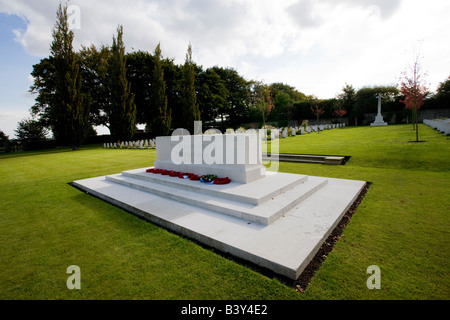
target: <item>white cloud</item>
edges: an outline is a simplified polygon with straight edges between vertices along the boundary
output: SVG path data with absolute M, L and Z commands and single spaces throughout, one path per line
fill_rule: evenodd
M 80 7 L 81 28 L 75 31 L 75 47 L 82 45 L 109 45 L 118 25 L 122 24 L 124 28 L 124 40 L 128 51 L 135 50 L 153 51 L 160 41 L 163 56 L 174 58 L 176 63 L 183 63 L 188 43 L 192 43 L 195 62 L 205 67 L 216 65 L 234 68 L 246 78 L 258 78 L 268 82 L 283 82 L 294 86 L 302 92 L 325 98 L 332 97 L 339 92 L 346 82 L 358 88 L 365 85 L 394 83 L 407 62 L 405 54 L 417 40 L 423 39 L 424 68 L 428 70 L 432 90 L 447 77 L 450 69 L 450 53 L 448 38 L 450 6 L 448 1 L 388 0 L 285 0 L 281 1 L 259 0 L 174 0 L 88 1 L 78 0 L 69 3 Z M 26 1 L 22 0 L 6 1 L 0 2 L 0 11 L 18 15 L 27 21 L 27 30 L 15 30 L 16 38 L 30 55 L 48 56 L 51 39 L 51 31 L 55 21 L 59 0 Z

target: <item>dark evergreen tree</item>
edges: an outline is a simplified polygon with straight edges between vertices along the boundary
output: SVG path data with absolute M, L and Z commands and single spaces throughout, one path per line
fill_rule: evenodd
M 109 125 L 111 134 L 113 139 L 124 140 L 130 140 L 135 133 L 136 125 L 136 107 L 134 101 L 134 96 L 130 91 L 130 84 L 127 79 L 126 74 L 126 70 L 125 47 L 123 41 L 123 27 L 119 26 L 117 29 L 117 38 L 113 36 L 113 43 L 111 47 L 111 54 L 109 66 L 110 89 L 111 95 L 110 113 L 109 117 L 110 125 Z
M 186 56 L 185 63 L 183 67 L 183 80 L 184 88 L 183 86 L 184 102 L 184 116 L 185 124 L 184 128 L 188 130 L 192 134 L 197 134 L 197 132 L 194 132 L 194 121 L 200 121 L 201 117 L 197 101 L 195 87 L 195 68 L 194 63 L 192 59 L 192 48 L 191 44 L 189 44 Z
M 60 3 L 57 13 L 57 20 L 53 32 L 53 41 L 51 45 L 51 57 L 53 61 L 54 69 L 55 90 L 51 100 L 51 107 L 48 114 L 49 118 L 49 122 L 55 138 L 59 143 L 71 146 L 74 150 L 83 142 L 87 134 L 89 126 L 89 110 L 87 106 L 83 104 L 83 96 L 81 92 L 81 78 L 78 58 L 73 49 L 72 45 L 74 34 L 69 28 L 67 10 L 67 6 L 63 7 Z
M 153 82 L 151 86 L 151 102 L 154 106 L 153 108 L 156 112 L 151 118 L 147 119 L 147 124 L 151 123 L 152 134 L 156 136 L 164 136 L 169 134 L 171 127 L 171 110 L 168 106 L 168 102 L 166 92 L 166 84 L 164 80 L 164 72 L 161 59 L 161 53 L 160 44 L 158 44 L 156 48 L 154 53 L 155 63 L 153 73 Z

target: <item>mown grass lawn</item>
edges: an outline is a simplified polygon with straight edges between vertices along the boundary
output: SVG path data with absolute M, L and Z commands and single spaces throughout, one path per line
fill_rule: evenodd
M 6 155 L 0 155 L 0 299 L 450 299 L 450 293 L 450 223 L 450 142 L 448 138 L 421 124 L 420 143 L 411 143 L 415 136 L 409 125 L 381 127 L 350 127 L 282 139 L 279 152 L 352 156 L 346 166 L 330 166 L 315 164 L 280 163 L 279 171 L 311 175 L 370 181 L 372 186 L 334 248 L 313 278 L 306 291 L 301 294 L 274 278 L 270 278 L 199 245 L 138 218 L 70 186 L 70 181 L 119 172 L 123 170 L 152 166 L 157 154 L 154 150 L 107 150 L 89 145 L 75 152 L 67 149 Z M 81 270 L 81 290 L 68 290 L 66 268 L 77 264 Z M 366 268 L 375 264 L 381 269 L 381 289 L 368 290 Z

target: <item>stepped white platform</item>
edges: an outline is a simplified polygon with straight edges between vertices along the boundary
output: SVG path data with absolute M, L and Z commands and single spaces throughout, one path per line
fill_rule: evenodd
M 363 189 L 365 181 L 358 181 L 308 176 L 295 174 L 266 172 L 265 177 L 249 183 L 232 182 L 226 185 L 206 185 L 199 182 L 145 172 L 146 168 L 125 171 L 117 174 L 75 181 L 73 185 L 108 202 L 184 236 L 188 237 L 224 252 L 243 259 L 292 279 L 296 279 L 312 259 L 322 244 Z

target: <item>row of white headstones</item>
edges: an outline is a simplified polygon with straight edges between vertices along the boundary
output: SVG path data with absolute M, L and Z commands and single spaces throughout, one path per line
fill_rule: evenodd
M 156 139 L 152 139 L 148 140 L 144 140 L 130 141 L 110 143 L 104 143 L 104 148 L 107 149 L 155 149 L 156 147 Z
M 129 141 L 122 142 L 108 143 L 104 143 L 104 149 L 156 149 L 156 139 Z M 329 124 L 317 125 L 302 127 L 290 127 L 292 136 L 301 135 L 309 133 L 345 127 L 345 123 L 340 123 L 336 124 Z M 288 126 L 283 128 L 274 128 L 270 130 L 270 135 L 271 140 L 288 137 Z M 225 134 L 230 134 L 249 133 L 256 132 L 256 130 L 249 130 L 245 131 L 240 129 L 235 130 L 231 129 L 227 129 Z M 207 130 L 204 134 L 215 133 L 217 131 L 211 131 Z
M 423 123 L 437 130 L 445 135 L 450 135 L 450 118 L 446 118 L 448 119 L 435 119 L 431 120 L 429 119 L 425 119 L 424 118 Z
M 345 127 L 345 123 L 339 123 L 337 124 L 329 124 L 317 125 L 302 127 L 304 126 L 298 127 L 290 127 L 292 136 L 296 136 L 297 134 L 302 135 L 308 133 L 316 132 L 320 131 L 329 130 L 337 128 L 341 128 Z M 271 132 L 270 132 L 272 140 L 282 138 L 286 138 L 288 135 L 288 127 L 284 127 L 286 128 L 277 128 L 271 129 Z

